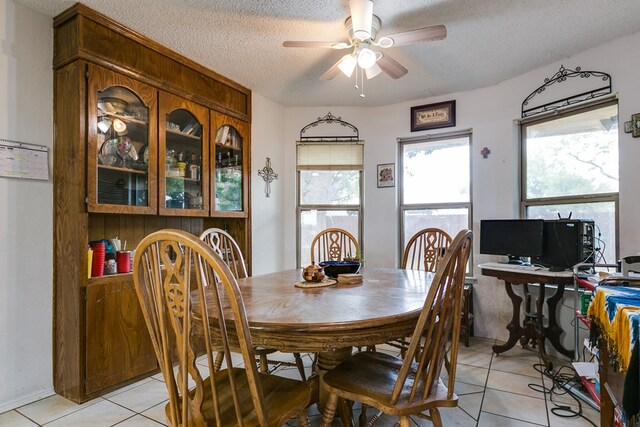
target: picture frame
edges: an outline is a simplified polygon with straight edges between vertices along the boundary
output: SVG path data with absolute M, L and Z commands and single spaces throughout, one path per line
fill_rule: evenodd
M 640 137 L 640 113 L 637 113 L 632 115 L 631 125 L 632 131 L 632 136 L 635 138 Z
M 456 126 L 456 100 L 451 100 L 442 102 L 411 107 L 411 132 L 426 130 L 443 128 Z
M 388 163 L 384 164 L 377 164 L 377 187 L 382 188 L 395 187 L 395 163 Z

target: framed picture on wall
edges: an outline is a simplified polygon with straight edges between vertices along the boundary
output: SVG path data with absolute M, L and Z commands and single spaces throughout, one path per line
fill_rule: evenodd
M 449 127 L 454 127 L 456 124 L 456 101 L 454 100 L 413 107 L 411 107 L 411 132 L 434 129 Z
M 395 163 L 388 163 L 386 164 L 377 164 L 377 188 L 391 187 L 395 186 Z

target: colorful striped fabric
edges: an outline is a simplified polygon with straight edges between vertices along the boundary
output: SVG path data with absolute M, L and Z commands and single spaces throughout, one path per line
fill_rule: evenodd
M 636 288 L 616 286 L 597 286 L 594 292 L 594 297 L 589 307 L 588 316 L 597 326 L 605 339 L 610 350 L 614 352 L 619 361 L 621 371 L 626 372 L 631 356 L 632 347 L 638 339 L 640 316 L 640 288 Z

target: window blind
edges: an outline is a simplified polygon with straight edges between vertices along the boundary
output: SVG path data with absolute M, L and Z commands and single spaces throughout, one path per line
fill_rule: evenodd
M 298 169 L 326 169 L 330 170 L 335 169 L 362 169 L 364 160 L 364 143 L 337 143 L 297 143 L 297 165 Z

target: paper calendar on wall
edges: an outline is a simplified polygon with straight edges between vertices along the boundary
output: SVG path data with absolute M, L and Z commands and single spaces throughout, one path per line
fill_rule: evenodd
M 4 139 L 0 139 L 0 177 L 19 178 L 41 180 L 49 180 L 49 176 L 48 147 L 39 145 L 18 142 Z

